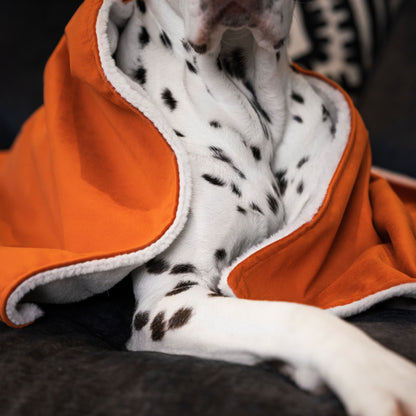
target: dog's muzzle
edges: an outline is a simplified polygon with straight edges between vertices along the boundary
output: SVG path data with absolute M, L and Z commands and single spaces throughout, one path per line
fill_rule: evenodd
M 224 31 L 228 29 L 234 30 L 244 28 L 248 28 L 260 34 L 261 38 L 269 44 L 275 49 L 279 49 L 283 44 L 285 36 L 282 36 L 281 25 L 283 18 L 283 11 L 278 12 L 272 9 L 277 0 L 200 0 L 199 5 L 199 11 L 197 19 L 197 30 L 193 31 L 194 36 L 190 39 L 190 43 L 196 52 L 201 53 L 205 53 L 209 47 L 214 33 Z
M 230 0 L 222 2 L 222 6 L 214 17 L 214 23 L 216 19 L 218 23 L 230 28 L 240 28 L 246 26 L 255 25 L 255 17 L 259 12 L 259 2 L 254 0 Z

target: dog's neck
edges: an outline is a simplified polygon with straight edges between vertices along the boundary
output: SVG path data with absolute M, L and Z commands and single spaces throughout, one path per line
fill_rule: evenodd
M 237 89 L 240 95 L 244 95 L 260 114 L 261 120 L 270 119 L 273 123 L 263 123 L 263 129 L 270 135 L 278 141 L 282 135 L 286 118 L 286 101 L 289 69 L 287 53 L 285 45 L 278 51 L 264 49 L 256 43 L 252 34 L 248 29 L 228 30 L 223 35 L 220 31 L 214 35 L 222 37 L 213 41 L 217 46 L 203 54 L 198 54 L 193 51 L 178 50 L 178 59 L 188 59 L 191 52 L 198 65 L 199 73 L 202 82 L 216 90 L 216 97 L 227 110 L 236 107 L 235 95 L 228 93 Z M 149 1 L 152 14 L 148 17 L 155 19 L 160 28 L 166 28 L 165 32 L 175 41 L 185 39 L 183 20 L 169 5 L 167 1 Z M 223 69 L 221 74 L 218 70 L 218 65 Z M 192 74 L 188 72 L 185 76 L 189 78 Z M 167 14 L 165 8 L 170 8 Z M 241 123 L 240 116 L 237 123 Z M 235 114 L 239 114 L 238 108 Z
M 183 66 L 182 76 L 175 81 L 183 86 L 183 90 L 194 107 L 204 114 L 215 105 L 218 109 L 225 124 L 234 129 L 255 136 L 262 135 L 272 139 L 275 146 L 279 143 L 284 131 L 287 118 L 287 107 L 290 68 L 285 44 L 277 51 L 259 47 L 249 29 L 230 30 L 220 34 L 222 39 L 217 39 L 216 46 L 203 53 L 196 53 L 186 40 L 183 18 L 164 0 L 146 2 L 146 12 L 141 11 L 139 6 L 136 6 L 134 19 L 139 19 L 153 41 L 152 48 L 159 48 L 162 55 L 167 49 L 171 56 L 169 59 Z M 163 79 L 168 70 L 155 61 L 151 71 L 159 71 L 159 78 Z M 202 88 L 211 97 L 212 103 L 207 97 L 201 99 Z M 258 117 L 246 117 L 254 112 Z M 138 60 L 141 61 L 143 55 L 139 55 Z M 253 118 L 258 119 L 253 124 Z M 131 70 L 129 75 L 133 75 Z

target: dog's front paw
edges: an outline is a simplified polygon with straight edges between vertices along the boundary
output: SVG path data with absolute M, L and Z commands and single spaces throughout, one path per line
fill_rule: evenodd
M 368 348 L 358 349 L 351 355 L 360 355 L 359 359 L 346 360 L 342 366 L 336 364 L 339 380 L 331 380 L 332 387 L 336 390 L 346 407 L 349 415 L 354 416 L 416 416 L 416 368 L 412 363 L 373 342 Z M 344 377 L 339 373 L 344 371 Z M 340 360 L 344 361 L 342 356 Z

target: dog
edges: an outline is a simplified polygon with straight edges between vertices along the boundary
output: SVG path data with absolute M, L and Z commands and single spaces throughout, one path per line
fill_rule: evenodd
M 244 300 L 224 296 L 218 288 L 220 272 L 245 251 L 277 232 L 289 221 L 291 213 L 285 207 L 300 200 L 306 184 L 299 180 L 289 182 L 273 157 L 289 122 L 302 124 L 302 117 L 288 111 L 288 101 L 300 105 L 308 99 L 316 99 L 314 91 L 297 77 L 287 55 L 287 43 L 294 7 L 294 0 L 136 0 L 134 13 L 121 34 L 115 57 L 118 67 L 140 87 L 159 108 L 184 146 L 189 157 L 193 183 L 193 196 L 187 224 L 177 240 L 164 252 L 134 273 L 134 291 L 137 301 L 128 348 L 132 350 L 150 350 L 173 354 L 184 354 L 250 365 L 272 360 L 282 361 L 281 371 L 292 378 L 299 387 L 318 394 L 326 385 L 338 395 L 350 416 L 416 416 L 416 368 L 409 362 L 386 349 L 346 322 L 318 308 L 293 303 Z M 324 103 L 317 101 L 317 106 L 323 109 L 324 140 L 330 140 L 337 132 Z M 301 157 L 296 169 L 308 169 L 316 155 Z

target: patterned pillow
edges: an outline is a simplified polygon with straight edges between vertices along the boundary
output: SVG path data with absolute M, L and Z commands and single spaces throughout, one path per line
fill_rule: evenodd
M 351 92 L 356 91 L 361 88 L 368 72 L 371 67 L 395 15 L 399 7 L 404 0 L 304 0 L 296 3 L 294 20 L 289 47 L 289 51 L 293 59 L 301 65 L 321 73 L 335 80 Z

